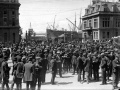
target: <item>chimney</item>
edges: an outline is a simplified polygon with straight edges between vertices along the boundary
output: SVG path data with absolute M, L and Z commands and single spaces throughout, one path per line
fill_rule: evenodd
M 100 2 L 102 0 L 92 0 L 92 4 L 95 4 Z

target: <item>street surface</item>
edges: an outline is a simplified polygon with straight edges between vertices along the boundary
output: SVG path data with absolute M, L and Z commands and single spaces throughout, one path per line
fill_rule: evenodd
M 55 85 L 51 85 L 50 80 L 51 82 L 51 73 L 47 73 L 46 78 L 46 83 L 42 84 L 41 89 L 42 90 L 112 90 L 112 81 L 106 83 L 108 84 L 104 85 L 100 85 L 101 83 L 101 79 L 99 82 L 91 81 L 88 85 L 85 81 L 82 85 L 81 83 L 77 81 L 77 74 L 73 75 L 72 76 L 72 72 L 68 73 L 64 73 L 63 75 L 63 78 L 60 78 L 58 74 L 56 78 L 55 77 L 55 82 L 56 84 Z M 24 83 L 22 83 L 22 88 L 24 89 L 26 88 L 26 84 Z M 10 81 L 9 85 L 11 86 L 12 78 L 13 78 L 10 74 Z M 13 66 L 12 65 L 11 61 L 7 61 L 9 62 L 9 66 Z M 120 87 L 120 83 L 118 86 Z M 14 89 L 16 86 L 15 84 Z M 111 78 L 110 78 L 111 80 L 113 79 Z M 11 68 L 11 70 L 10 73 L 12 70 Z

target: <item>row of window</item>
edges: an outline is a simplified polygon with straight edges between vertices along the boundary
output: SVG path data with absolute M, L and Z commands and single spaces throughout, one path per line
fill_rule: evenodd
M 9 40 L 8 41 L 9 36 L 8 38 L 8 33 L 4 33 L 4 42 L 8 42 Z M 14 32 L 12 36 L 13 38 L 13 43 L 15 43 L 15 38 L 16 36 Z
M 7 17 L 8 13 L 6 9 L 3 14 L 3 25 L 6 26 L 8 25 L 8 18 Z M 12 11 L 12 24 L 11 22 L 12 26 L 15 26 L 15 11 Z
M 6 9 L 3 13 L 3 16 L 6 17 L 7 17 L 8 13 L 8 11 Z M 11 12 L 12 17 L 15 17 L 16 12 L 14 11 L 16 10 L 12 11 Z
M 103 32 L 103 33 L 102 37 L 103 35 L 103 39 L 106 38 L 110 38 L 110 32 Z M 116 30 L 115 35 L 116 36 L 118 36 L 118 32 Z
M 8 25 L 8 19 L 9 18 L 5 17 L 3 19 L 3 25 L 6 26 Z M 11 26 L 12 24 L 12 26 L 16 26 L 15 19 L 16 18 L 12 18 Z
M 84 21 L 84 29 L 86 29 L 88 27 L 92 27 L 92 25 L 93 25 L 93 28 L 98 28 L 98 19 L 95 19 L 93 20 L 94 24 L 93 24 L 92 24 L 92 20 L 88 20 L 88 22 L 86 21 Z
M 102 20 L 102 25 L 101 23 L 102 26 L 100 27 L 108 27 L 106 28 L 111 27 L 113 27 L 111 25 L 114 21 L 115 25 L 115 27 L 120 27 L 120 18 L 117 18 L 113 20 L 110 19 L 110 17 L 104 17 L 100 20 Z M 86 21 L 88 20 L 84 21 L 84 27 L 82 28 L 86 29 L 86 27 L 98 28 L 98 23 L 99 25 L 98 19 L 94 19 L 92 23 L 92 21 L 91 18 L 90 20 Z

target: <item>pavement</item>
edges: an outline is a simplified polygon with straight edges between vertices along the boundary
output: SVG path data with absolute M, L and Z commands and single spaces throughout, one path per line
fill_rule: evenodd
M 47 73 L 46 76 L 46 81 L 43 85 L 42 83 L 41 90 L 112 90 L 112 80 L 112 76 L 111 79 L 110 77 L 111 81 L 107 82 L 107 84 L 105 85 L 100 85 L 101 83 L 101 79 L 99 82 L 91 81 L 88 85 L 85 81 L 82 85 L 81 83 L 77 81 L 77 74 L 73 75 L 72 74 L 71 72 L 67 73 L 64 73 L 62 78 L 59 77 L 59 75 L 56 76 L 55 81 L 55 85 L 53 85 L 50 83 L 51 79 L 51 73 Z M 9 85 L 11 86 L 11 81 L 12 83 L 13 76 L 10 75 L 10 81 Z M 26 84 L 24 83 L 22 83 L 22 89 L 25 89 L 26 88 Z M 12 66 L 12 64 L 10 60 L 9 62 L 9 66 L 13 67 Z M 117 86 L 120 87 L 120 84 Z M 16 88 L 16 85 L 13 87 Z M 13 69 L 11 69 L 10 74 L 12 70 Z M 117 88 L 116 90 L 118 90 Z

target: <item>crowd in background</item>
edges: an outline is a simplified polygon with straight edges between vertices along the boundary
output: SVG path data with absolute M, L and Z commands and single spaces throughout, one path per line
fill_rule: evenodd
M 55 84 L 55 79 L 57 72 L 61 78 L 62 78 L 64 74 L 62 73 L 68 73 L 72 71 L 72 75 L 78 75 L 78 77 L 76 80 L 82 84 L 86 82 L 87 82 L 88 85 L 92 81 L 96 82 L 101 80 L 102 79 L 101 85 L 105 85 L 106 83 L 110 81 L 110 77 L 113 77 L 112 81 L 113 83 L 113 89 L 118 88 L 119 76 L 120 75 L 119 70 L 120 64 L 119 53 L 120 55 L 119 47 L 113 43 L 113 40 L 101 42 L 97 41 L 82 43 L 78 41 L 73 41 L 71 42 L 55 44 L 43 42 L 38 42 L 32 41 L 28 43 L 26 41 L 22 41 L 18 44 L 8 45 L 10 46 L 4 46 L 2 43 L 0 46 L 0 68 L 1 66 L 0 74 L 1 72 L 0 80 L 2 83 L 2 90 L 4 90 L 4 88 L 5 84 L 8 90 L 10 89 L 13 90 L 14 86 L 15 83 L 17 87 L 17 90 L 21 90 L 22 88 L 22 82 L 26 83 L 26 89 L 28 90 L 30 89 L 35 90 L 36 86 L 37 82 L 38 84 L 38 90 L 40 90 L 41 86 L 41 83 L 45 83 L 46 73 L 49 71 L 52 75 L 51 80 L 51 84 Z M 10 69 L 12 69 L 13 81 L 10 87 L 9 85 Z M 11 59 L 12 60 L 13 66 L 14 67 L 9 67 L 7 61 Z M 100 71 L 101 72 L 101 76 L 103 77 L 100 77 Z

